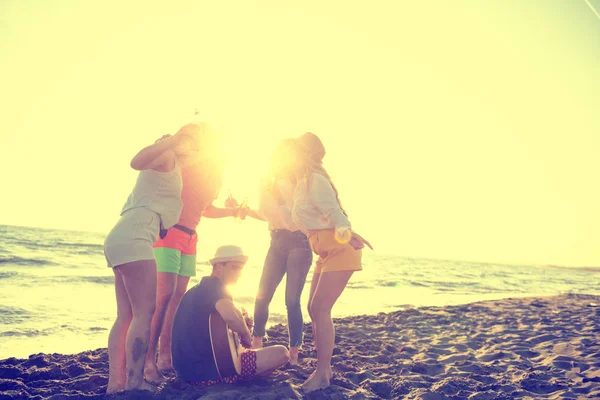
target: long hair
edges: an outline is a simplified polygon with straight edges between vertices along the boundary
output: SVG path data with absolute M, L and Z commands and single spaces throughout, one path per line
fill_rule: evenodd
M 340 208 L 344 215 L 349 216 L 345 210 L 342 205 L 337 188 L 333 182 L 330 176 L 322 164 L 318 163 L 311 162 L 306 170 L 307 187 L 307 191 L 309 190 L 312 182 L 312 172 L 317 173 L 325 177 L 329 182 L 332 187 L 335 194 L 336 199 Z
M 312 183 L 312 174 L 317 173 L 323 176 L 328 180 L 334 191 L 338 203 L 344 215 L 348 216 L 342 205 L 337 188 L 323 165 L 322 160 L 325 154 L 325 149 L 319 138 L 315 135 L 309 132 L 308 132 L 296 140 L 297 145 L 299 160 L 304 170 L 304 174 L 307 184 L 307 191 L 309 190 Z

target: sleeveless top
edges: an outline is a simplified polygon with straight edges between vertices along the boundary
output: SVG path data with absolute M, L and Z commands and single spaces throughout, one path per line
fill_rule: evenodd
M 172 171 L 168 172 L 160 172 L 150 169 L 140 171 L 135 185 L 133 190 L 122 209 L 121 215 L 130 210 L 135 208 L 144 207 L 158 214 L 161 218 L 162 226 L 166 229 L 170 228 L 178 222 L 183 206 L 181 198 L 182 185 L 181 168 L 177 162 Z

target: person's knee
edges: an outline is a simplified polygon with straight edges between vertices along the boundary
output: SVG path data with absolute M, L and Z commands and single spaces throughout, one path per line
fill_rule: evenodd
M 312 318 L 320 314 L 330 314 L 331 312 L 331 307 L 329 307 L 321 303 L 313 301 L 309 305 L 309 314 L 310 314 Z
M 151 320 L 155 312 L 156 308 L 156 303 L 152 301 L 152 304 L 146 304 L 142 307 L 138 307 L 137 309 L 133 310 L 133 318 L 142 319 L 149 319 Z
M 118 309 L 117 312 L 117 322 L 120 323 L 129 324 L 131 321 L 133 317 L 133 313 L 131 308 L 127 308 L 129 309 Z
M 175 274 L 170 273 L 166 273 L 158 272 L 157 293 L 157 301 L 161 302 L 166 300 L 167 303 L 174 294 L 176 289 L 176 278 L 174 278 Z
M 184 291 L 180 291 L 176 289 L 169 301 L 169 308 L 172 308 L 176 309 L 183 297 L 185 293 L 185 289 Z
M 282 365 L 288 362 L 290 357 L 288 349 L 284 346 L 281 345 L 273 346 L 274 347 L 276 347 L 276 353 L 275 357 L 278 361 L 278 365 Z
M 177 286 L 174 291 L 172 297 L 172 299 L 177 300 L 175 301 L 179 302 L 185 294 L 187 289 L 188 288 L 184 287 Z
M 170 291 L 159 293 L 157 295 L 156 308 L 160 310 L 165 309 L 174 295 L 174 290 Z
M 272 300 L 273 294 L 263 293 L 258 293 L 255 300 L 255 306 L 268 306 Z
M 300 298 L 295 296 L 286 296 L 285 301 L 286 306 L 287 310 L 291 310 L 300 308 Z
M 173 298 L 178 302 L 179 302 L 186 292 L 188 286 L 189 278 L 183 279 L 182 280 L 180 275 L 174 287 L 174 290 L 172 298 Z
M 312 309 L 312 304 L 310 301 L 307 305 L 307 310 L 310 317 L 313 318 Z

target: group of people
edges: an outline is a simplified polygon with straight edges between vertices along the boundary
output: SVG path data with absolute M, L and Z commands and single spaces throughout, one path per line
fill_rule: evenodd
M 174 135 L 165 135 L 139 152 L 131 161 L 131 168 L 140 171 L 135 185 L 122 210 L 120 218 L 105 240 L 104 250 L 108 265 L 114 272 L 117 304 L 117 317 L 108 339 L 109 369 L 108 395 L 122 390 L 143 389 L 152 390 L 165 379 L 161 372 L 173 369 L 180 379 L 200 385 L 236 381 L 267 373 L 287 363 L 296 364 L 303 339 L 303 321 L 300 299 L 307 276 L 313 261 L 313 252 L 318 256 L 311 283 L 308 306 L 317 358 L 317 368 L 302 386 L 305 393 L 328 387 L 332 375 L 331 364 L 335 336 L 331 310 L 353 273 L 361 269 L 361 249 L 371 245 L 353 230 L 339 199 L 337 190 L 322 164 L 325 149 L 319 138 L 311 133 L 282 141 L 273 153 L 270 174 L 261 180 L 259 209 L 253 210 L 229 197 L 224 208 L 213 206 L 222 186 L 224 154 L 219 138 L 206 123 L 186 124 Z M 254 321 L 235 306 L 227 286 L 236 283 L 248 258 L 239 246 L 220 246 L 211 260 L 212 272 L 188 291 L 189 278 L 196 275 L 197 226 L 203 216 L 210 218 L 238 217 L 243 219 L 249 216 L 267 222 L 271 238 L 255 302 Z M 246 350 L 240 353 L 241 374 L 223 379 L 218 373 L 210 342 L 209 317 L 215 311 L 239 337 Z M 288 318 L 289 346 L 263 346 L 270 302 L 284 275 L 287 275 L 285 297 Z

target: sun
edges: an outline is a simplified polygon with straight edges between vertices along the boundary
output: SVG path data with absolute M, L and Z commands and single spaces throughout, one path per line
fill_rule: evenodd
M 261 180 L 266 174 L 268 170 L 270 159 L 271 146 L 267 146 L 263 143 L 247 140 L 240 138 L 234 138 L 235 145 L 230 145 L 230 141 L 225 143 L 225 153 L 223 185 L 218 200 L 225 200 L 230 193 L 240 204 L 246 198 L 251 208 L 258 208 L 259 190 L 259 185 Z

